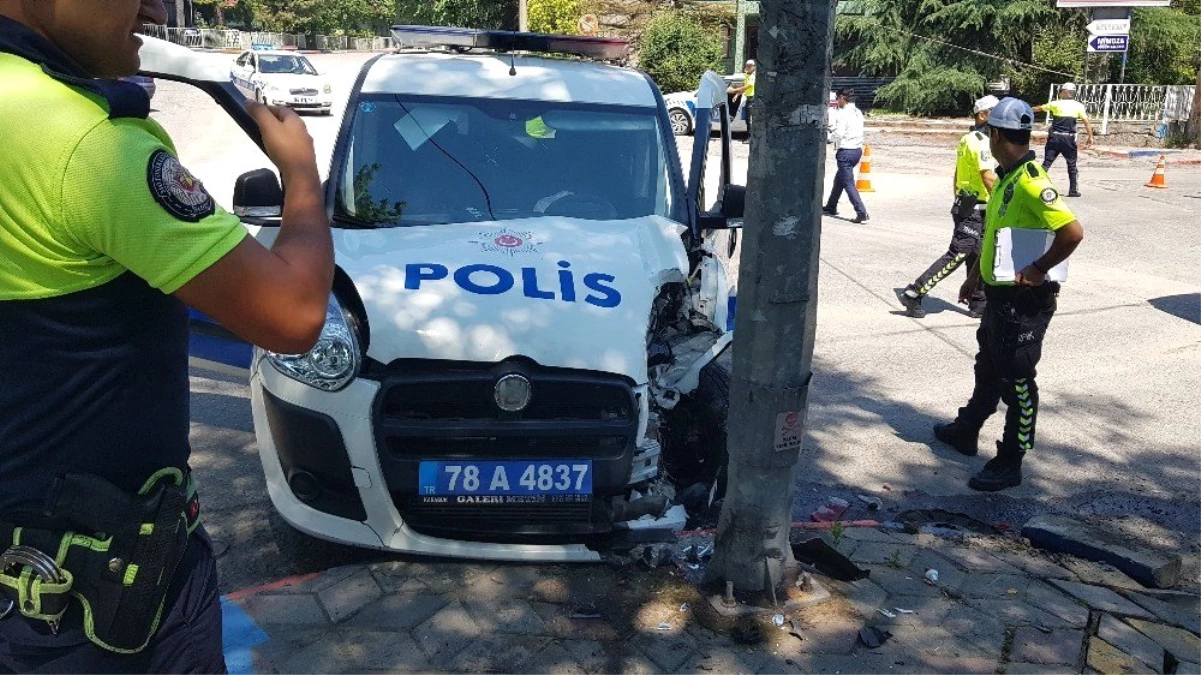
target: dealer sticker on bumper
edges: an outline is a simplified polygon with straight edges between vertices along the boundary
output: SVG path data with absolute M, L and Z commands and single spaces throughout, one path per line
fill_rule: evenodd
M 535 461 L 422 461 L 419 470 L 419 496 L 579 496 L 592 494 L 592 462 L 588 460 L 542 460 Z

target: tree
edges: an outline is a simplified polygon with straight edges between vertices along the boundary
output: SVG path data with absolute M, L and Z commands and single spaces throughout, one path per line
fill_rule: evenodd
M 728 581 L 742 591 L 774 590 L 794 563 L 789 540 L 796 469 L 805 419 L 815 337 L 822 197 L 826 146 L 825 127 L 835 0 L 763 0 L 757 61 L 762 75 L 757 82 L 739 286 L 741 310 L 737 315 L 732 384 L 729 408 L 729 473 L 713 558 L 705 573 L 709 582 Z
M 1201 43 L 1201 21 L 1198 17 L 1201 8 L 1196 8 L 1194 15 L 1187 14 L 1187 8 L 1146 7 L 1134 9 L 1132 21 L 1126 82 L 1151 84 L 1174 85 L 1192 84 L 1196 76 L 1198 50 Z M 1111 72 L 1116 74 L 1117 64 L 1111 64 Z M 1111 81 L 1117 81 L 1116 77 L 1111 76 Z
M 693 18 L 673 11 L 663 11 L 653 16 L 648 23 L 640 39 L 639 66 L 646 71 L 664 92 L 694 89 L 700 77 L 706 70 L 719 68 L 722 60 L 722 43 L 720 38 Z
M 838 49 L 834 60 L 870 75 L 895 76 L 895 81 L 877 91 L 877 98 L 890 105 L 911 113 L 960 112 L 985 91 L 988 84 L 1010 74 L 1014 66 L 1008 60 L 1029 62 L 1031 55 L 1031 34 L 1057 17 L 1051 0 L 863 0 L 861 14 L 843 14 L 837 27 Z
M 530 31 L 557 34 L 574 34 L 578 32 L 578 23 L 582 14 L 580 0 L 528 0 L 529 24 Z
M 397 16 L 400 23 L 422 24 L 487 29 L 516 29 L 517 19 L 517 0 L 397 0 Z

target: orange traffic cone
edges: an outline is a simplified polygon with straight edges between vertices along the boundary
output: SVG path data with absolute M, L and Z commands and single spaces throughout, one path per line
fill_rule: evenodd
M 1149 182 L 1145 186 L 1150 188 L 1167 189 L 1165 172 L 1166 168 L 1166 156 L 1161 154 L 1156 168 Z
M 875 192 L 870 179 L 871 167 L 871 150 L 870 145 L 866 145 L 863 154 L 860 166 L 860 175 L 856 183 L 856 187 L 859 192 Z

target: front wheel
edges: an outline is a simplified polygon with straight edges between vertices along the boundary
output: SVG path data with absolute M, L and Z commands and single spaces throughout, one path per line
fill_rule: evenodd
M 682 398 L 673 409 L 664 413 L 663 454 L 664 467 L 678 488 L 683 489 L 697 483 L 711 484 L 716 479 L 718 497 L 725 493 L 726 466 L 728 462 L 727 439 L 727 420 L 729 404 L 730 372 L 716 360 L 701 368 L 698 389 Z
M 690 134 L 692 123 L 690 116 L 683 110 L 676 108 L 669 111 L 669 118 L 670 124 L 673 134 L 680 136 Z

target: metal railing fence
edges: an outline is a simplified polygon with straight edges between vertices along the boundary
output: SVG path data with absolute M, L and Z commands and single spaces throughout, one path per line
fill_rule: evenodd
M 1161 124 L 1189 119 L 1193 105 L 1195 86 L 1187 85 L 1090 84 L 1078 85 L 1076 97 L 1084 105 L 1091 119 L 1100 121 L 1100 134 L 1107 134 L 1109 122 L 1144 122 Z M 1059 83 L 1051 85 L 1048 101 L 1057 96 Z
M 207 49 L 250 49 L 258 44 L 275 48 L 316 49 L 326 51 L 386 51 L 394 48 L 394 40 L 389 37 L 361 37 L 316 35 L 312 45 L 305 34 L 245 31 L 207 28 L 182 28 L 153 25 L 144 25 L 145 34 L 192 48 Z

